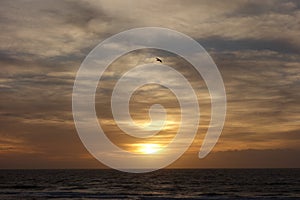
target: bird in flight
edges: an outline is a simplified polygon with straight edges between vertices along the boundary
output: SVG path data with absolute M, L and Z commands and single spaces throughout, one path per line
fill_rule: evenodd
M 162 64 L 162 60 L 160 58 L 156 57 L 156 61 L 161 62 Z

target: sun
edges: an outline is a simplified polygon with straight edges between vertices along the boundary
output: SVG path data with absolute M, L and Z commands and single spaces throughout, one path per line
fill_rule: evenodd
M 148 144 L 139 144 L 138 147 L 138 152 L 144 154 L 151 154 L 155 153 L 161 149 L 161 146 L 157 144 L 152 144 L 146 143 Z

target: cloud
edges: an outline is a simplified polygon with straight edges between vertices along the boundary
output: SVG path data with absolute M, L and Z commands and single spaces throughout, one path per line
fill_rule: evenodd
M 257 16 L 269 14 L 273 13 L 284 14 L 289 14 L 293 12 L 297 12 L 300 6 L 298 1 L 269 1 L 269 0 L 262 2 L 257 0 L 255 1 L 244 1 L 244 3 L 237 9 L 235 11 L 233 15 L 234 16 L 244 17 L 245 16 Z
M 284 39 L 279 38 L 277 39 L 266 39 L 262 38 L 256 39 L 231 39 L 219 37 L 208 37 L 203 39 L 199 39 L 199 43 L 203 45 L 206 49 L 211 50 L 209 49 L 214 50 L 220 52 L 226 51 L 229 52 L 250 50 L 255 51 L 268 51 L 269 53 L 290 54 L 299 54 L 300 50 L 300 46 L 296 44 L 291 42 L 288 38 Z
M 297 168 L 300 166 L 299 159 L 297 159 L 299 154 L 299 150 L 283 149 L 270 149 L 260 150 L 246 149 L 246 150 L 237 151 L 239 150 L 214 152 L 208 155 L 206 158 L 197 160 L 196 157 L 197 154 L 182 157 L 170 167 L 179 168 L 185 167 L 184 163 L 189 163 L 190 168 L 200 167 L 201 168 Z
M 76 72 L 86 55 L 102 40 L 114 34 L 131 28 L 147 26 L 160 26 L 177 30 L 194 38 L 207 49 L 219 68 L 225 83 L 228 101 L 227 120 L 219 142 L 214 150 L 221 151 L 236 149 L 241 150 L 251 148 L 253 154 L 261 154 L 258 150 L 278 148 L 299 149 L 299 115 L 300 65 L 299 54 L 300 50 L 299 27 L 300 12 L 298 1 L 177 1 L 162 0 L 159 7 L 156 1 L 102 1 L 94 0 L 72 1 L 68 0 L 45 2 L 32 0 L 26 1 L 0 1 L 0 61 L 1 69 L 0 76 L 1 140 L 1 151 L 6 153 L 0 166 L 14 166 L 18 158 L 30 151 L 42 162 L 46 162 L 42 155 L 56 161 L 65 159 L 78 164 L 72 157 L 79 159 L 88 155 L 77 137 L 72 118 L 71 95 Z M 152 50 L 144 50 L 131 53 L 121 58 L 111 65 L 102 78 L 102 85 L 97 90 L 96 104 L 98 117 L 102 118 L 116 143 L 124 139 L 124 145 L 133 141 L 121 135 L 117 127 L 112 126 L 109 99 L 115 81 L 119 79 L 124 72 L 139 64 L 151 63 L 156 56 L 162 57 L 164 62 L 184 74 L 198 92 L 201 114 L 201 120 L 197 145 L 187 155 L 198 150 L 210 120 L 210 101 L 205 84 L 201 78 L 184 59 L 180 59 L 171 53 Z M 137 121 L 143 119 L 151 100 L 159 100 L 170 110 L 173 129 L 155 138 L 166 141 L 173 137 L 179 115 L 178 105 L 171 93 L 164 88 L 151 85 L 141 88 L 135 95 L 133 114 Z M 244 152 L 226 152 L 232 155 L 245 155 Z M 264 156 L 277 155 L 277 151 L 270 151 Z M 123 47 L 116 44 L 111 49 Z M 212 166 L 219 164 L 211 162 Z

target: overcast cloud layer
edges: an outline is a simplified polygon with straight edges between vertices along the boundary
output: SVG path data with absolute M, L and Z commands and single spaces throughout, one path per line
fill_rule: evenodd
M 300 167 L 299 157 L 300 131 L 300 22 L 300 1 L 186 1 L 110 1 L 86 0 L 78 1 L 64 0 L 45 1 L 31 0 L 21 1 L 0 1 L 0 92 L 0 168 L 26 168 L 73 167 L 77 168 L 94 167 L 102 167 L 87 152 L 78 138 L 72 118 L 71 101 L 72 88 L 76 73 L 85 56 L 100 42 L 111 35 L 135 27 L 153 26 L 170 28 L 188 35 L 198 41 L 210 54 L 216 63 L 223 77 L 228 99 L 227 117 L 223 133 L 213 153 L 205 160 L 194 163 L 208 124 L 209 114 L 209 103 L 203 85 L 199 86 L 199 102 L 203 104 L 203 116 L 200 126 L 199 135 L 189 151 L 173 166 L 188 167 Z M 158 54 L 169 63 L 183 72 L 197 88 L 191 73 L 185 72 L 183 61 L 177 60 L 170 55 L 159 52 L 148 51 L 134 53 L 125 57 L 127 63 L 132 64 L 132 60 L 139 58 L 139 62 L 149 62 Z M 116 64 L 111 66 L 104 79 L 104 88 L 99 89 L 100 94 L 111 81 L 119 77 Z M 110 115 L 105 111 L 103 122 L 113 134 L 119 131 L 111 126 Z M 253 163 L 260 163 L 256 165 L 242 165 L 249 155 Z M 275 159 L 276 154 L 287 160 L 285 165 Z M 167 94 L 164 88 L 158 88 L 160 94 Z M 135 114 L 137 121 L 141 115 L 138 110 Z M 236 160 L 229 164 L 225 157 Z M 173 134 L 172 130 L 164 139 L 166 140 Z M 102 112 L 106 107 L 98 107 Z M 262 163 L 263 159 L 270 159 Z M 125 63 L 122 70 L 126 69 Z M 143 97 L 143 89 L 140 95 Z

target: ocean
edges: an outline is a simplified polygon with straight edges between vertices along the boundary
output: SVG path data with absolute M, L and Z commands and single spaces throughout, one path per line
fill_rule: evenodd
M 300 199 L 300 169 L 166 169 L 144 174 L 133 174 L 120 172 L 113 170 L 65 170 L 0 170 L 0 200 L 21 199 L 108 199 L 143 199 L 147 200 L 172 199 L 234 199 L 248 199 Z

